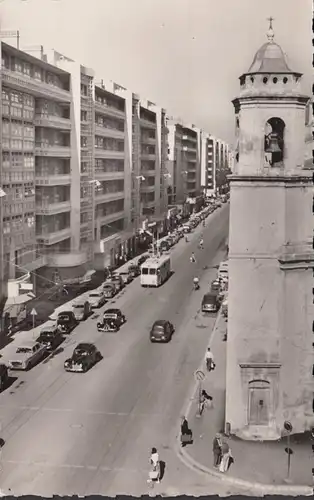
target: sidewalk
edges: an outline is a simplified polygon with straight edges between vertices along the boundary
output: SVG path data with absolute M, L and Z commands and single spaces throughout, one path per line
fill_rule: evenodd
M 198 392 L 196 386 L 193 399 L 189 403 L 185 414 L 193 434 L 194 440 L 193 444 L 179 450 L 179 454 L 188 466 L 213 476 L 218 476 L 229 483 L 241 485 L 250 484 L 256 488 L 264 491 L 268 488 L 290 492 L 296 491 L 299 487 L 299 494 L 307 494 L 307 488 L 312 491 L 312 467 L 314 467 L 312 445 L 309 433 L 298 436 L 291 436 L 291 447 L 293 451 L 291 458 L 290 481 L 286 483 L 287 473 L 287 455 L 285 451 L 287 444 L 285 438 L 279 441 L 259 442 L 244 441 L 234 437 L 223 437 L 229 445 L 234 458 L 234 462 L 227 473 L 223 474 L 213 468 L 213 460 L 212 443 L 217 432 L 224 432 L 225 393 L 226 377 L 226 344 L 223 340 L 227 325 L 227 321 L 219 314 L 209 343 L 216 363 L 216 369 L 210 373 L 206 372 L 205 361 L 200 369 L 207 375 L 201 387 L 213 398 L 213 402 L 204 411 L 201 417 L 197 416 L 198 408 Z

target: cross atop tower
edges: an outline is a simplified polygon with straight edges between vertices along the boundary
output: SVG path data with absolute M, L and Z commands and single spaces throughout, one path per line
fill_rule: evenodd
M 274 33 L 272 23 L 274 20 L 274 19 L 271 15 L 270 17 L 266 19 L 269 21 L 269 29 L 267 33 L 267 37 L 269 42 L 272 43 L 274 39 Z

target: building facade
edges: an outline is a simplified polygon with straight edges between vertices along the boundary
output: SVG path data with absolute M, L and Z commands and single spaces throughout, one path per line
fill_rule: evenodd
M 229 291 L 227 361 L 226 418 L 233 434 L 246 439 L 277 439 L 284 433 L 284 421 L 292 423 L 292 433 L 304 432 L 314 424 L 313 345 L 313 219 L 312 208 L 313 192 L 312 173 L 304 167 L 304 135 L 305 109 L 309 98 L 301 93 L 301 74 L 290 70 L 282 50 L 273 40 L 274 34 L 270 28 L 267 42 L 259 49 L 249 70 L 240 77 L 240 95 L 234 102 L 238 143 L 237 159 L 231 180 L 229 255 Z

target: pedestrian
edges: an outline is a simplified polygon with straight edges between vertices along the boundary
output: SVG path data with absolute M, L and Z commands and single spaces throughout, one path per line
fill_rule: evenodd
M 149 473 L 149 478 L 147 482 L 151 484 L 154 482 L 159 483 L 160 481 L 160 464 L 159 455 L 156 448 L 154 446 L 151 451 L 150 461 L 151 469 Z
M 213 441 L 213 447 L 214 463 L 214 467 L 217 468 L 219 467 L 221 461 L 222 453 L 222 443 L 221 434 L 219 433 L 217 433 Z
M 227 472 L 230 464 L 230 460 L 232 459 L 232 456 L 230 448 L 228 444 L 224 441 L 222 441 L 221 452 L 221 460 L 219 466 L 219 470 L 222 474 L 223 473 Z
M 210 371 L 215 369 L 216 365 L 214 361 L 214 358 L 210 348 L 208 346 L 208 348 L 205 355 L 205 361 L 207 369 L 210 373 Z
M 191 263 L 195 263 L 196 261 L 195 255 L 194 252 L 191 254 L 190 261 Z
M 205 408 L 205 406 L 207 401 L 212 401 L 213 399 L 213 397 L 208 394 L 207 393 L 205 390 L 202 390 L 200 395 L 199 404 L 199 413 L 201 416 L 203 412 Z
M 188 424 L 188 422 L 185 416 L 182 416 L 181 419 L 181 434 L 180 438 L 181 442 L 181 446 L 185 448 L 186 444 L 191 444 L 192 440 L 192 432 L 189 427 Z

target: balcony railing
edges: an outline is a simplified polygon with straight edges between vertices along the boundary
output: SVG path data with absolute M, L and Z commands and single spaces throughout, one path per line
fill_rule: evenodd
M 150 144 L 155 145 L 156 143 L 156 137 L 154 138 L 148 136 L 142 135 L 141 138 L 141 143 L 144 144 Z
M 152 122 L 144 118 L 140 118 L 140 125 L 144 128 L 156 129 L 156 123 L 154 122 Z
M 47 267 L 75 267 L 84 264 L 88 261 L 88 251 L 67 251 L 69 252 L 64 252 L 52 253 L 47 255 Z
M 182 148 L 184 152 L 186 152 L 195 153 L 196 151 L 196 146 L 195 148 L 187 146 L 183 146 L 183 148 Z
M 146 193 L 150 192 L 154 192 L 155 190 L 155 185 L 145 185 L 141 184 L 140 190 L 144 193 L 144 192 Z
M 124 218 L 125 214 L 124 209 L 123 211 L 115 212 L 111 214 L 105 215 L 99 215 L 96 220 L 97 220 L 97 223 L 102 224 L 108 224 Z
M 31 262 L 29 263 L 23 264 L 23 269 L 27 270 L 29 272 L 35 271 L 35 270 L 40 268 L 46 265 L 47 263 L 47 257 L 44 255 L 35 259 Z
M 36 202 L 36 214 L 39 215 L 52 215 L 56 214 L 70 211 L 71 207 L 71 203 L 70 200 L 66 201 L 58 202 L 54 203 L 47 200 L 45 200 L 40 202 L 40 201 Z
M 48 145 L 44 143 L 37 143 L 35 147 L 35 155 L 38 156 L 45 156 L 54 157 L 67 158 L 71 157 L 71 150 L 70 146 L 50 145 Z
M 197 142 L 197 138 L 196 137 L 192 137 L 187 135 L 183 135 L 182 138 L 183 141 L 191 141 L 191 142 L 195 143 Z
M 155 160 L 156 158 L 156 153 L 142 152 L 141 151 L 141 155 L 140 155 L 142 160 Z
M 36 175 L 36 177 L 35 182 L 36 186 L 52 186 L 63 185 L 67 185 L 71 184 L 71 175 L 69 174 L 54 175 L 48 174 L 46 176 L 40 175 Z
M 46 228 L 48 229 L 43 229 L 41 233 L 36 235 L 36 239 L 46 245 L 51 245 L 60 242 L 69 238 L 70 238 L 72 233 L 71 228 L 66 228 L 59 230 L 50 229 Z
M 103 103 L 98 102 L 100 101 L 95 101 L 95 110 L 100 113 L 104 115 L 122 118 L 125 118 L 125 112 L 120 110 L 116 108 Z
M 125 155 L 125 152 L 123 151 L 107 150 L 99 148 L 95 148 L 95 156 L 96 158 L 113 159 L 123 159 Z
M 96 123 L 95 130 L 95 135 L 98 135 L 103 137 L 116 138 L 122 138 L 122 140 L 125 136 L 125 132 L 117 129 L 110 128 L 103 126 L 97 125 Z
M 35 126 L 42 127 L 58 129 L 63 130 L 71 130 L 71 123 L 70 119 L 65 118 L 57 116 L 58 115 L 49 115 L 37 114 L 36 113 L 34 122 Z
M 106 172 L 102 171 L 95 171 L 95 177 L 99 180 L 109 180 L 124 179 L 124 171 L 110 171 Z
M 143 175 L 144 177 L 148 177 L 155 176 L 156 175 L 156 171 L 154 169 L 148 170 L 141 169 L 140 175 Z
M 96 194 L 95 200 L 96 204 L 123 199 L 125 195 L 124 191 L 118 191 L 116 192 L 106 193 L 102 193 Z
M 27 92 L 37 97 L 44 98 L 50 98 L 53 100 L 60 102 L 70 103 L 71 99 L 71 93 L 68 91 L 46 83 L 41 81 L 38 81 L 26 75 L 23 75 L 9 69 L 2 67 L 1 74 L 2 72 L 2 82 L 9 85 L 10 87 L 22 92 Z

